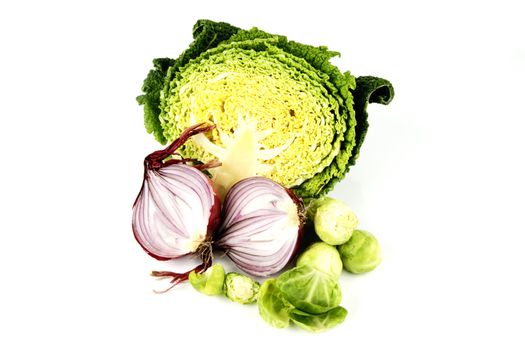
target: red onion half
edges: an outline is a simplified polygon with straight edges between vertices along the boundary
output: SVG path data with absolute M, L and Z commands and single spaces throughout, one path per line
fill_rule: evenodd
M 302 233 L 304 221 L 304 206 L 301 200 L 290 191 L 279 184 L 267 178 L 261 177 L 251 177 L 240 181 L 231 187 L 225 199 L 223 209 L 223 221 L 219 231 L 219 237 L 215 243 L 216 247 L 223 250 L 236 265 L 245 272 L 257 276 L 268 276 L 281 271 L 293 257 L 297 250 Z
M 217 165 L 212 163 L 196 165 L 191 165 L 193 160 L 181 158 L 175 151 L 193 135 L 211 130 L 214 126 L 205 126 L 198 124 L 187 129 L 170 145 L 166 149 L 154 152 L 146 157 L 144 161 L 144 177 L 142 187 L 133 206 L 132 227 L 134 235 L 137 241 L 148 254 L 157 259 L 162 260 L 174 259 L 191 254 L 201 254 L 204 262 L 196 268 L 197 272 L 206 269 L 211 263 L 211 237 L 220 222 L 220 200 L 210 180 L 201 170 Z M 155 277 L 171 277 L 174 284 L 187 279 L 189 272 L 180 274 L 171 272 L 152 272 Z M 165 159 L 175 154 L 175 158 L 165 161 Z

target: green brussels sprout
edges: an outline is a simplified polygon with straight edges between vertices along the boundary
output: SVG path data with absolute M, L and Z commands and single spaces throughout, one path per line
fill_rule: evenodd
M 352 235 L 349 241 L 338 247 L 339 252 L 345 269 L 350 272 L 356 274 L 367 272 L 376 268 L 381 261 L 381 253 L 379 244 L 376 238 L 369 232 L 362 230 L 355 230 Z
M 323 242 L 317 242 L 308 247 L 299 257 L 297 261 L 296 266 L 308 265 L 331 275 L 335 278 L 339 278 L 342 271 L 342 262 L 339 253 L 335 247 Z
M 293 307 L 283 296 L 276 285 L 276 279 L 271 278 L 265 281 L 261 286 L 257 302 L 260 316 L 268 323 L 272 326 L 278 328 L 285 328 L 289 326 L 289 311 L 293 309 Z
M 349 240 L 353 232 L 356 228 L 358 224 L 358 220 L 356 216 L 348 206 L 344 202 L 328 197 L 324 197 L 311 202 L 306 215 L 313 221 L 315 231 L 321 240 L 331 245 L 339 245 L 344 243 Z
M 320 314 L 328 311 L 338 306 L 342 298 L 340 286 L 337 280 L 331 275 L 321 271 L 308 265 L 303 265 L 292 269 L 285 272 L 277 278 L 276 285 L 286 299 L 295 307 L 303 311 L 314 314 Z
M 289 318 L 298 326 L 302 328 L 311 332 L 319 332 L 327 330 L 336 326 L 344 321 L 348 313 L 346 309 L 340 306 L 339 306 L 321 314 L 310 314 L 297 309 L 292 310 L 289 315 Z
M 224 294 L 231 300 L 238 303 L 243 304 L 247 304 L 255 302 L 259 293 L 260 285 L 258 282 L 253 280 L 247 276 L 235 272 L 231 272 L 226 275 L 224 283 Z
M 333 200 L 335 200 L 330 197 L 323 197 L 319 198 L 310 200 L 307 204 L 307 210 L 306 215 L 309 220 L 313 222 L 318 208 L 324 204 L 329 202 Z
M 223 267 L 219 264 L 215 264 L 202 273 L 196 273 L 194 270 L 190 273 L 188 278 L 192 286 L 198 291 L 204 294 L 209 295 L 217 295 L 222 294 L 223 289 L 223 285 L 225 277 L 225 272 Z

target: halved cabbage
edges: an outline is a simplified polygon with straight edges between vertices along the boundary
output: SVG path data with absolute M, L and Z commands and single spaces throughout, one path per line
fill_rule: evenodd
M 387 104 L 393 96 L 392 86 L 386 80 L 371 77 L 357 78 L 366 84 L 360 86 L 349 72 L 342 73 L 328 61 L 338 54 L 323 47 L 315 47 L 286 40 L 285 36 L 271 35 L 258 29 L 242 30 L 225 23 L 199 20 L 194 27 L 195 42 L 177 60 L 157 59 L 143 87 L 144 95 L 138 97 L 139 103 L 144 104 L 146 128 L 161 142 L 171 141 L 187 127 L 202 122 L 214 123 L 217 127 L 206 135 L 196 136 L 181 149 L 182 156 L 206 162 L 213 159 L 221 161 L 223 165 L 210 171 L 219 190 L 223 194 L 236 182 L 246 177 L 262 175 L 293 189 L 297 195 L 307 198 L 317 197 L 329 191 L 345 174 L 355 161 L 366 130 L 366 106 L 369 101 Z M 357 116 L 354 110 L 354 91 L 361 91 L 361 95 L 356 97 Z

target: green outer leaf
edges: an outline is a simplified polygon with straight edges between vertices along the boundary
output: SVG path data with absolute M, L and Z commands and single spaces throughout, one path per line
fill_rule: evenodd
M 147 133 L 153 133 L 156 140 L 164 145 L 167 141 L 163 134 L 163 131 L 159 119 L 160 111 L 160 94 L 163 89 L 165 82 L 169 83 L 170 78 L 168 73 L 171 66 L 171 71 L 176 71 L 187 63 L 192 59 L 209 49 L 215 47 L 221 42 L 229 38 L 240 29 L 223 22 L 215 22 L 207 20 L 198 20 L 193 28 L 193 36 L 195 40 L 190 44 L 189 48 L 185 51 L 175 60 L 168 58 L 158 58 L 153 60 L 154 69 L 150 70 L 144 82 L 142 89 L 144 95 L 137 96 L 137 101 L 140 105 L 144 105 L 144 121 Z
M 394 89 L 391 83 L 386 79 L 370 76 L 362 76 L 357 78 L 356 83 L 356 89 L 354 93 L 355 103 L 354 108 L 356 115 L 356 143 L 353 150 L 353 154 L 348 163 L 348 167 L 354 165 L 359 156 L 360 147 L 363 143 L 369 126 L 367 108 L 369 103 L 379 103 L 387 106 L 392 100 L 394 96 Z
M 142 90 L 145 94 L 137 97 L 137 101 L 140 105 L 144 105 L 144 122 L 147 133 L 153 133 L 157 141 L 165 145 L 166 141 L 162 133 L 162 128 L 158 118 L 160 114 L 160 91 L 163 89 L 164 81 L 168 68 L 176 61 L 169 58 L 157 58 L 153 60 L 154 69 L 150 70 L 147 77 L 144 82 Z
M 313 332 L 319 332 L 327 330 L 332 328 L 342 323 L 345 319 L 348 313 L 346 309 L 340 306 L 330 310 L 325 313 L 316 315 L 307 313 L 296 309 L 292 310 L 289 315 L 290 319 L 298 326 L 308 331 Z
M 337 279 L 326 273 L 307 265 L 304 265 L 287 271 L 280 275 L 276 280 L 277 286 L 285 298 L 293 305 L 302 311 L 314 314 L 322 314 L 336 307 L 340 304 L 342 296 L 340 286 Z
M 285 328 L 289 326 L 289 312 L 294 308 L 283 296 L 276 285 L 276 279 L 270 278 L 263 283 L 260 289 L 257 303 L 260 316 L 268 323 L 275 328 Z
M 225 277 L 225 273 L 224 269 L 221 264 L 214 264 L 204 272 L 200 273 L 193 271 L 189 274 L 188 279 L 191 285 L 198 291 L 206 295 L 218 295 L 223 293 L 223 285 Z

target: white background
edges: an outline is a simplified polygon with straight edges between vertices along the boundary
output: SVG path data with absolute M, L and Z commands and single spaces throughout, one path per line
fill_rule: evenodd
M 1 158 L 0 349 L 174 349 L 188 346 L 235 349 L 282 348 L 417 349 L 524 349 L 525 301 L 525 252 L 523 142 L 524 126 L 525 30 L 518 2 L 425 2 L 281 1 L 238 2 L 190 1 L 99 2 L 7 1 L 0 4 L 0 152 Z M 258 316 L 256 306 L 240 306 L 225 299 L 202 296 L 186 284 L 164 295 L 154 295 L 151 289 L 166 286 L 147 275 L 153 269 L 178 268 L 176 263 L 159 263 L 148 257 L 134 241 L 131 230 L 131 206 L 141 184 L 143 157 L 160 146 L 143 129 L 142 110 L 134 101 L 154 57 L 176 57 L 191 41 L 192 24 L 199 18 L 227 21 L 244 28 L 257 27 L 307 44 L 326 45 L 343 55 L 333 62 L 356 75 L 375 75 L 391 79 L 397 94 L 391 106 L 370 105 L 370 128 L 357 165 L 331 195 L 346 201 L 358 214 L 362 227 L 375 233 L 382 244 L 385 260 L 377 270 L 364 276 L 342 278 L 343 304 L 351 313 L 344 324 L 326 333 L 311 334 L 294 329 L 280 330 L 269 327 Z

